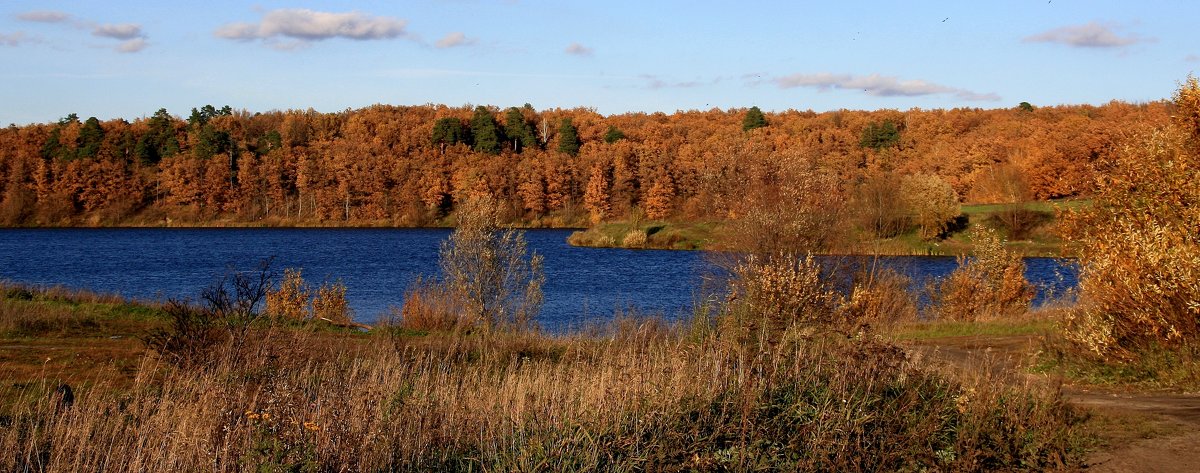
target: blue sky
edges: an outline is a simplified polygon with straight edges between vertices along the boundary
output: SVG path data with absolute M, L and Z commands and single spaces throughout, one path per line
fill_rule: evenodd
M 531 104 L 538 108 L 590 106 L 603 114 L 759 106 L 765 110 L 891 109 L 972 107 L 1005 108 L 1026 100 L 1036 105 L 1148 101 L 1169 97 L 1178 82 L 1200 67 L 1199 2 L 1068 1 L 934 2 L 651 2 L 430 0 L 403 2 L 244 2 L 220 0 L 201 2 L 66 2 L 17 0 L 0 3 L 0 125 L 53 121 L 70 113 L 107 119 L 145 117 L 162 107 L 179 116 L 205 103 L 255 111 L 298 108 L 334 111 L 376 104 Z

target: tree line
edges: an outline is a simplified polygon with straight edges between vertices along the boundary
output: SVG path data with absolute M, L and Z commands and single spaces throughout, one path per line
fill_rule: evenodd
M 997 202 L 1015 199 L 1047 199 L 1088 195 L 1102 170 L 1096 164 L 1118 148 L 1126 131 L 1166 124 L 1174 106 L 1167 101 L 1133 104 L 1113 101 L 1109 104 L 992 109 L 762 112 L 759 108 L 604 115 L 585 108 L 537 110 L 529 104 L 519 107 L 375 106 L 332 113 L 298 110 L 256 113 L 205 104 L 183 118 L 161 109 L 140 119 L 82 120 L 74 113 L 55 122 L 0 128 L 0 225 L 100 225 L 182 223 L 369 225 L 423 226 L 443 223 L 458 203 L 486 195 L 498 202 L 504 221 L 533 225 L 564 226 L 643 215 L 654 219 L 717 220 L 738 217 L 800 179 L 817 175 L 823 194 L 851 199 L 881 182 L 936 180 L 962 202 Z

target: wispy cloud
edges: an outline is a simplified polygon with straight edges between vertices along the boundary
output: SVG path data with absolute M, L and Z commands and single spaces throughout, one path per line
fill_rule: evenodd
M 69 21 L 71 19 L 71 15 L 65 12 L 48 10 L 42 10 L 40 11 L 33 11 L 22 13 L 17 15 L 17 18 L 24 21 L 47 23 L 60 23 Z
M 99 37 L 103 37 L 124 40 L 128 40 L 144 37 L 140 25 L 128 23 L 124 24 L 108 24 L 96 25 L 92 30 L 92 35 Z
M 1022 41 L 1027 42 L 1057 43 L 1079 48 L 1117 48 L 1148 41 L 1148 38 L 1143 38 L 1135 34 L 1121 35 L 1114 30 L 1115 26 L 1103 24 L 1094 21 L 1081 25 L 1064 26 L 1026 37 Z
M 472 45 L 476 43 L 476 39 L 467 37 L 463 32 L 453 32 L 448 34 L 444 37 L 438 40 L 434 45 L 438 48 L 448 48 Z
M 25 43 L 37 42 L 36 40 L 29 36 L 25 32 L 18 31 L 10 34 L 0 33 L 0 45 L 11 47 L 15 47 Z
M 146 39 L 141 37 L 131 39 L 121 42 L 116 48 L 117 51 L 123 53 L 133 53 L 140 52 L 148 46 Z
M 720 82 L 725 78 L 719 77 L 714 79 L 708 80 L 673 81 L 651 74 L 642 74 L 637 77 L 645 81 L 644 88 L 654 90 L 673 88 L 692 88 L 715 84 Z
M 578 56 L 589 57 L 594 54 L 594 50 L 591 48 L 583 45 L 579 43 L 573 42 L 566 47 L 564 51 L 565 53 Z
M 120 40 L 121 42 L 114 47 L 115 52 L 128 53 L 138 52 L 146 48 L 149 44 L 140 24 L 132 23 L 104 24 L 84 19 L 79 19 L 66 12 L 47 10 L 41 11 L 32 11 L 18 14 L 17 18 L 23 21 L 56 24 L 64 24 L 79 30 L 90 31 L 91 35 L 96 37 Z
M 882 97 L 940 95 L 951 95 L 963 100 L 974 101 L 997 101 L 1001 98 L 993 93 L 979 93 L 964 89 L 946 86 L 922 80 L 901 80 L 895 77 L 876 74 L 861 76 L 823 72 L 812 74 L 796 74 L 774 78 L 771 81 L 781 88 L 785 89 L 801 87 L 813 88 L 823 91 L 835 89 L 846 90 L 858 90 L 869 95 Z
M 1200 55 L 1194 54 L 1188 54 L 1184 59 L 1184 61 L 1189 62 L 1195 63 L 1200 62 Z
M 241 41 L 264 40 L 278 49 L 294 49 L 305 45 L 310 42 L 338 38 L 357 40 L 383 40 L 411 36 L 406 32 L 407 20 L 381 16 L 373 16 L 358 12 L 337 13 L 316 11 L 307 9 L 278 9 L 266 12 L 259 23 L 232 23 L 221 26 L 213 33 L 220 38 Z M 277 43 L 281 39 L 292 41 L 282 41 L 285 47 L 279 48 Z

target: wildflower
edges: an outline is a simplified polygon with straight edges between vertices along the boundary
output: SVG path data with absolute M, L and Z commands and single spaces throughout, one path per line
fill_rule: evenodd
M 252 420 L 256 420 L 260 418 L 260 415 L 252 411 L 248 410 L 244 414 L 246 417 Z
M 316 422 L 312 421 L 305 421 L 303 424 L 304 428 L 307 430 L 315 432 L 320 430 L 318 425 Z

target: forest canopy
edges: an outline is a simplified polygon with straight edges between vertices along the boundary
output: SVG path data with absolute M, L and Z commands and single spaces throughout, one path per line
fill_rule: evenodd
M 587 108 L 538 110 L 527 104 L 521 107 L 375 106 L 333 113 L 297 110 L 256 113 L 211 105 L 196 107 L 184 118 L 162 109 L 134 121 L 83 119 L 74 114 L 53 122 L 0 129 L 0 225 L 99 225 L 224 222 L 263 224 L 350 224 L 420 226 L 440 223 L 460 202 L 487 195 L 499 202 L 504 221 L 564 227 L 589 222 L 589 209 L 603 209 L 604 219 L 637 215 L 684 220 L 720 220 L 744 213 L 747 196 L 770 195 L 798 165 L 838 177 L 827 192 L 851 198 L 859 186 L 878 175 L 933 176 L 948 184 L 961 202 L 1001 202 L 988 179 L 1001 169 L 1021 180 L 1029 198 L 1040 200 L 1088 195 L 1098 174 L 1097 163 L 1117 147 L 1124 131 L 1167 123 L 1172 109 L 1167 101 L 1136 104 L 1113 102 L 1100 106 L 1020 106 L 998 109 L 761 112 L 758 108 L 602 116 Z

